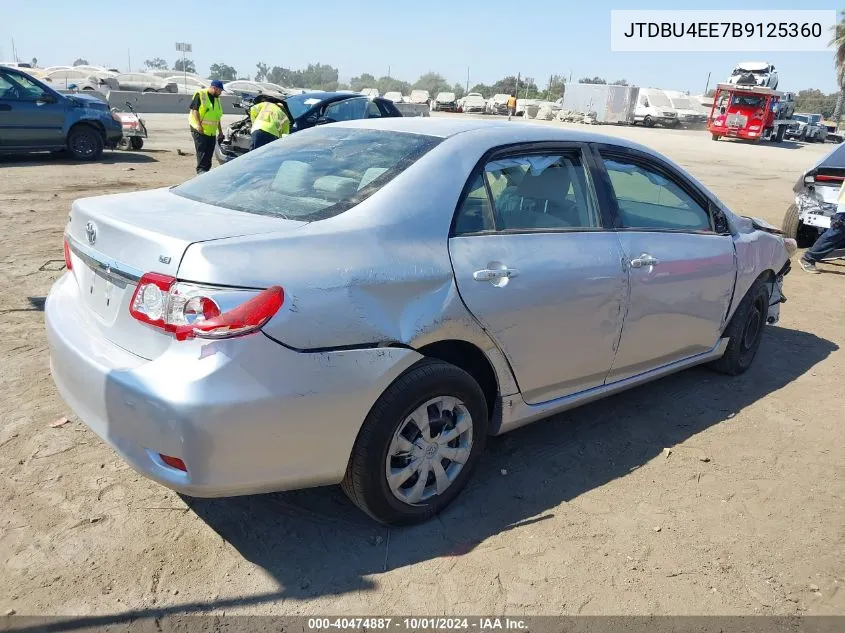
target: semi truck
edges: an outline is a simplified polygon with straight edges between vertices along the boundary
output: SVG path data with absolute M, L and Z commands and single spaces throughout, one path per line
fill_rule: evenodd
M 762 140 L 781 142 L 788 130 L 797 124 L 793 119 L 794 107 L 794 98 L 791 93 L 779 92 L 767 87 L 727 83 L 717 85 L 707 127 L 714 141 L 724 138 L 736 138 L 758 142 Z

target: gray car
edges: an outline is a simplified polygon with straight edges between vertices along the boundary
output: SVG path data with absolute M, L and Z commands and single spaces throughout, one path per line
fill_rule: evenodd
M 479 461 L 487 437 L 694 365 L 709 363 L 722 372 L 738 375 L 751 365 L 767 323 L 777 323 L 792 242 L 769 225 L 733 214 L 699 182 L 667 158 L 625 140 L 536 125 L 460 119 L 393 118 L 353 121 L 310 128 L 172 188 L 83 199 L 74 202 L 65 234 L 67 270 L 46 299 L 46 319 L 54 381 L 71 408 L 139 472 L 189 496 L 227 496 L 341 483 L 353 502 L 377 520 L 395 525 L 421 521 L 443 509 L 463 488 Z

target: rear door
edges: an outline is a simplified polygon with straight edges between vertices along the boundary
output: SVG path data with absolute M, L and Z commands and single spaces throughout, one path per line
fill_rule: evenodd
M 599 148 L 601 163 L 606 170 L 601 178 L 610 192 L 620 242 L 627 265 L 630 282 L 630 300 L 619 347 L 608 382 L 620 380 L 711 350 L 718 343 L 733 294 L 736 275 L 736 260 L 733 240 L 723 215 L 695 185 L 669 165 L 647 154 L 611 146 Z
M 513 369 L 523 397 L 529 404 L 543 402 L 601 385 L 611 367 L 621 329 L 627 294 L 627 278 L 623 269 L 622 252 L 616 233 L 605 229 L 582 148 L 576 144 L 527 146 L 501 153 L 480 164 L 467 183 L 456 213 L 449 248 L 458 288 L 463 301 L 507 357 Z

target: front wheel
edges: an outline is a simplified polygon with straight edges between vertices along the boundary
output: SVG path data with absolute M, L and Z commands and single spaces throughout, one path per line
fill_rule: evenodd
M 653 120 L 650 116 L 646 116 L 643 120 L 643 125 L 646 127 L 650 128 L 654 126 L 654 124 Z
M 718 372 L 730 375 L 738 375 L 744 373 L 751 365 L 760 345 L 767 320 L 769 305 L 769 291 L 765 282 L 758 279 L 752 286 L 737 309 L 722 337 L 730 339 L 724 355 L 719 359 L 709 365 Z
M 131 148 L 134 150 L 139 150 L 143 148 L 144 142 L 143 138 L 139 137 L 131 137 Z
M 104 148 L 104 141 L 102 135 L 94 128 L 88 125 L 78 125 L 71 130 L 68 136 L 67 143 L 68 150 L 75 159 L 88 161 L 94 160 L 100 157 Z
M 720 138 L 719 135 L 715 134 L 711 134 L 711 137 L 713 141 L 719 141 Z
M 424 521 L 438 513 L 451 503 L 466 484 L 476 466 L 485 444 L 488 424 L 488 410 L 484 394 L 475 380 L 460 368 L 440 360 L 424 359 L 412 367 L 388 387 L 370 411 L 357 437 L 342 485 L 345 492 L 357 506 L 379 522 L 392 525 L 408 525 Z

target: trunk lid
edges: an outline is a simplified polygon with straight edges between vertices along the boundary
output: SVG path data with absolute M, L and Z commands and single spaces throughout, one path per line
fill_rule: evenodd
M 80 288 L 80 298 L 104 338 L 121 347 L 144 358 L 152 359 L 164 351 L 172 339 L 168 334 L 135 320 L 129 313 L 129 306 L 140 276 L 148 272 L 156 272 L 176 277 L 183 254 L 191 244 L 218 239 L 297 229 L 306 223 L 234 211 L 177 196 L 165 188 L 148 191 L 81 199 L 74 202 L 66 230 L 72 253 L 73 274 Z M 212 270 L 207 278 L 188 280 L 211 284 L 216 283 Z

